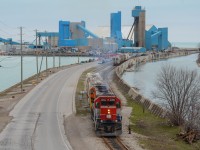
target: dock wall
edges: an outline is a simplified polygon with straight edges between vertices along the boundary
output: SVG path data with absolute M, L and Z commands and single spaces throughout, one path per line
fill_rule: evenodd
M 134 88 L 129 85 L 121 78 L 122 74 L 129 68 L 135 66 L 135 68 L 138 64 L 142 64 L 155 60 L 164 59 L 176 57 L 183 56 L 190 54 L 192 53 L 178 52 L 180 53 L 162 53 L 158 55 L 159 54 L 150 54 L 146 56 L 142 56 L 134 58 L 132 58 L 120 65 L 121 66 L 116 67 L 113 77 L 115 83 L 122 88 L 123 91 L 129 95 L 132 99 L 133 100 L 141 104 L 144 108 L 148 110 L 155 115 L 160 117 L 165 118 L 168 114 L 166 110 L 157 104 L 154 103 L 150 100 L 146 98 L 142 95 Z

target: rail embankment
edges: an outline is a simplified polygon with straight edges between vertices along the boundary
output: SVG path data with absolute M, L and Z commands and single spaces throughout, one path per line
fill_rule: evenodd
M 147 62 L 164 59 L 172 58 L 182 56 L 184 56 L 195 53 L 195 51 L 188 52 L 184 51 L 178 51 L 180 52 L 172 53 L 165 53 L 149 54 L 145 56 L 135 57 L 128 60 L 120 65 L 121 66 L 116 67 L 114 74 L 114 80 L 120 87 L 123 91 L 128 93 L 128 94 L 132 99 L 133 100 L 141 104 L 144 108 L 148 110 L 155 115 L 160 117 L 165 118 L 167 115 L 168 114 L 166 110 L 157 104 L 153 103 L 151 100 L 146 98 L 138 92 L 136 88 L 132 87 L 121 78 L 122 74 L 129 68 L 134 66 L 135 67 L 139 64 L 143 64 Z

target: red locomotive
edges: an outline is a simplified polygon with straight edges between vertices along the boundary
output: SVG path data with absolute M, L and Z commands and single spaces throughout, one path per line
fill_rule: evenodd
M 90 104 L 91 113 L 91 117 L 94 122 L 96 135 L 99 136 L 117 136 L 121 134 L 122 134 L 122 125 L 121 106 L 121 100 L 114 95 L 114 94 L 106 83 L 105 84 L 99 74 L 88 74 L 87 82 L 87 86 L 88 100 Z

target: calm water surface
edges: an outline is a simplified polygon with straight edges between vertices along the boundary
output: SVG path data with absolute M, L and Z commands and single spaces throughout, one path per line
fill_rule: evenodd
M 0 92 L 21 81 L 21 60 L 20 56 L 0 56 Z M 23 58 L 23 66 L 24 70 L 23 74 L 24 78 L 25 79 L 37 73 L 36 66 L 36 57 L 30 56 L 26 56 L 24 57 Z M 67 65 L 77 63 L 78 61 L 78 57 L 61 57 L 61 66 L 63 65 Z M 48 57 L 48 68 L 52 68 L 53 66 L 53 57 Z M 45 70 L 46 68 L 46 57 L 43 57 L 42 65 L 41 66 L 41 70 Z M 79 57 L 79 61 L 81 62 L 82 61 L 88 60 L 92 57 Z M 55 57 L 55 66 L 58 67 L 59 65 L 59 58 L 57 57 Z M 41 63 L 42 57 L 39 57 L 39 66 Z
M 198 55 L 197 54 L 193 54 L 193 55 L 186 56 L 168 59 L 160 61 L 147 63 L 138 67 L 135 72 L 125 72 L 122 77 L 130 86 L 138 88 L 140 93 L 144 95 L 147 99 L 148 98 L 157 103 L 162 104 L 162 102 L 154 99 L 152 97 L 152 92 L 155 88 L 155 83 L 157 76 L 159 73 L 162 65 L 167 64 L 173 65 L 174 66 L 178 68 L 185 68 L 193 70 L 197 70 L 200 76 L 200 68 L 197 66 L 196 61 Z

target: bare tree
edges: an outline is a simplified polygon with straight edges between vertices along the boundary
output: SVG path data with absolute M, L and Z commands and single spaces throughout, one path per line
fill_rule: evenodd
M 200 52 L 200 44 L 199 42 L 197 46 L 199 50 Z
M 190 109 L 189 108 L 189 112 L 186 119 L 184 126 L 186 131 L 197 130 L 199 133 L 200 129 L 200 103 L 198 102 L 197 101 L 196 105 L 192 105 Z
M 200 53 L 198 55 L 198 57 L 196 61 L 199 66 L 200 64 Z M 199 42 L 197 46 L 198 50 L 200 52 L 200 44 Z
M 200 96 L 200 78 L 195 70 L 194 71 L 190 71 L 186 69 L 178 69 L 172 66 L 168 65 L 164 65 L 163 67 L 162 65 L 161 71 L 158 75 L 158 77 L 156 83 L 157 90 L 153 92 L 153 96 L 158 99 L 162 100 L 163 102 L 167 104 L 167 110 L 168 110 L 170 114 L 170 118 L 171 122 L 175 125 L 182 125 L 187 122 L 188 125 L 197 125 L 200 120 L 199 114 L 200 114 L 199 106 Z

